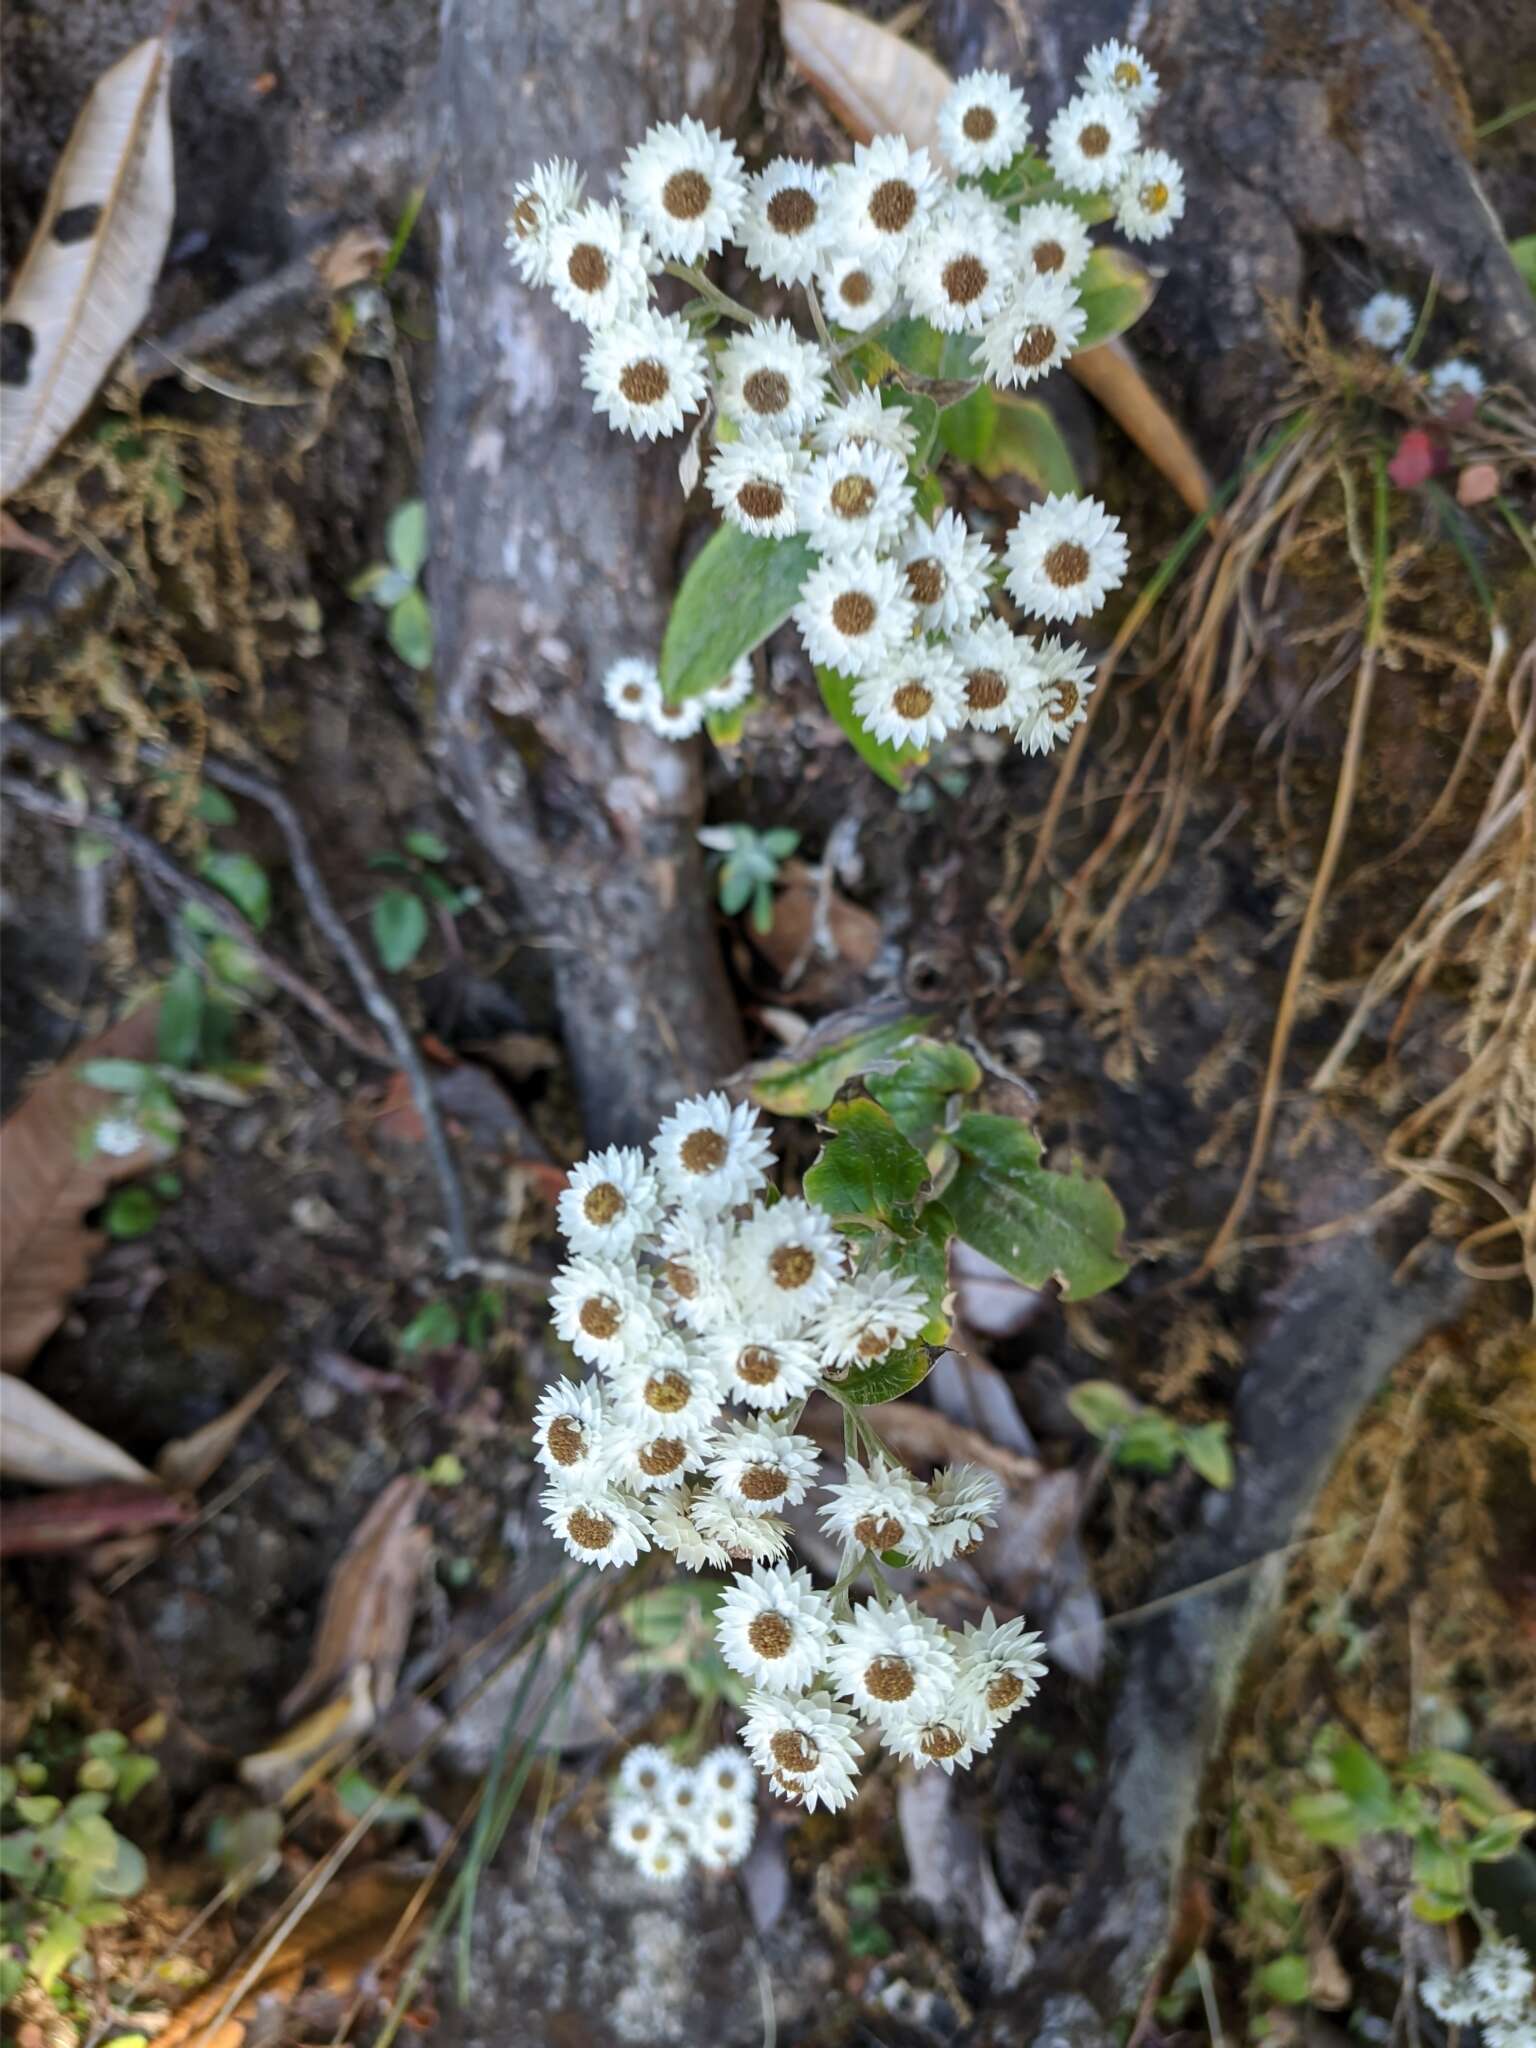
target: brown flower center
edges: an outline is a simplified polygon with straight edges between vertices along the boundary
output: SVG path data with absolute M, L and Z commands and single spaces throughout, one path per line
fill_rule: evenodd
M 868 1549 L 878 1552 L 883 1552 L 898 1548 L 904 1536 L 904 1524 L 898 1519 L 888 1514 L 880 1517 L 866 1515 L 855 1524 L 854 1533 L 858 1541 Z
M 573 248 L 568 259 L 567 268 L 569 280 L 578 290 L 588 293 L 598 293 L 609 283 L 609 266 L 601 249 L 592 243 L 581 243 Z
M 580 1424 L 572 1417 L 563 1414 L 555 1419 L 548 1430 L 546 1439 L 547 1447 L 557 1463 L 568 1466 L 580 1462 L 586 1453 L 586 1443 Z
M 817 218 L 818 210 L 814 197 L 803 188 L 788 187 L 774 194 L 765 211 L 768 223 L 775 232 L 785 235 L 798 235 L 813 225 Z
M 891 701 L 895 710 L 905 719 L 916 720 L 925 716 L 931 709 L 934 701 L 932 693 L 921 682 L 910 680 L 901 685 L 894 693 Z
M 816 1270 L 815 1254 L 804 1245 L 788 1244 L 779 1247 L 771 1254 L 768 1263 L 775 1284 L 783 1291 L 798 1290 L 810 1281 Z
M 944 595 L 947 581 L 944 569 L 936 558 L 928 557 L 907 562 L 906 575 L 909 590 L 914 600 L 921 605 L 931 605 L 939 602 Z
M 1140 203 L 1149 212 L 1158 213 L 1165 209 L 1168 204 L 1170 195 L 1168 187 L 1161 179 L 1142 186 L 1139 191 Z
M 837 596 L 831 607 L 832 623 L 840 633 L 848 637 L 857 637 L 869 632 L 876 622 L 877 608 L 874 602 L 866 593 L 859 591 L 844 591 Z
M 874 1361 L 880 1359 L 890 1350 L 896 1339 L 896 1331 L 892 1328 L 883 1329 L 869 1328 L 858 1338 L 856 1348 L 858 1356 L 865 1361 Z
M 949 1725 L 940 1723 L 932 1725 L 925 1729 L 920 1744 L 923 1754 L 933 1760 L 944 1760 L 956 1756 L 964 1746 L 962 1736 Z
M 606 1550 L 615 1536 L 615 1524 L 606 1516 L 579 1507 L 570 1514 L 567 1523 L 567 1531 L 571 1539 L 581 1548 L 596 1552 Z
M 777 1659 L 788 1653 L 793 1641 L 793 1631 L 788 1621 L 775 1611 L 766 1611 L 754 1617 L 747 1630 L 747 1639 L 754 1652 L 766 1659 Z
M 1079 138 L 1079 148 L 1084 155 L 1094 159 L 1104 155 L 1110 147 L 1111 138 L 1108 129 L 1100 122 L 1091 122 L 1081 132 Z
M 973 255 L 966 254 L 955 259 L 945 266 L 941 280 L 946 295 L 952 304 L 963 306 L 971 304 L 986 291 L 989 281 L 989 273 L 985 265 Z
M 966 681 L 966 695 L 968 706 L 974 711 L 990 711 L 1002 705 L 1007 697 L 1007 686 L 1002 674 L 990 669 L 978 669 L 969 674 Z
M 760 368 L 748 375 L 743 384 L 743 396 L 752 410 L 761 415 L 771 416 L 784 411 L 791 397 L 789 379 L 780 371 Z
M 1052 685 L 1052 703 L 1050 715 L 1053 723 L 1061 724 L 1070 719 L 1077 709 L 1080 701 L 1080 693 L 1076 684 L 1063 680 Z
M 698 170 L 692 168 L 679 171 L 670 176 L 663 188 L 662 199 L 666 211 L 676 220 L 693 220 L 699 218 L 708 208 L 712 195 L 710 183 Z
M 900 179 L 889 179 L 878 186 L 869 200 L 868 213 L 871 222 L 883 233 L 899 233 L 909 225 L 917 209 L 917 195 L 912 186 Z
M 1056 346 L 1056 331 L 1049 326 L 1037 324 L 1026 328 L 1016 344 L 1014 355 L 1015 362 L 1022 367 L 1037 367 L 1049 359 Z
M 739 508 L 746 517 L 760 521 L 769 521 L 778 517 L 784 508 L 784 492 L 775 484 L 759 480 L 750 480 L 737 491 L 737 501 Z
M 787 1490 L 789 1482 L 788 1475 L 781 1467 L 765 1464 L 753 1464 L 746 1467 L 739 1482 L 739 1489 L 743 1497 L 750 1501 L 765 1503 L 779 1499 Z
M 670 389 L 670 377 L 664 365 L 650 357 L 624 366 L 619 378 L 619 387 L 623 396 L 633 404 L 644 406 L 657 404 L 666 397 Z
M 815 1770 L 820 1760 L 819 1745 L 798 1731 L 780 1731 L 771 1738 L 769 1748 L 776 1764 L 780 1770 L 793 1775 L 804 1775 Z
M 1090 572 L 1091 562 L 1087 550 L 1077 543 L 1064 541 L 1054 546 L 1045 556 L 1042 566 L 1049 581 L 1059 589 L 1069 589 L 1083 582 Z
M 537 231 L 540 217 L 539 203 L 533 195 L 527 195 L 517 203 L 512 216 L 514 230 L 519 239 L 526 239 Z
M 993 110 L 985 106 L 977 105 L 967 109 L 961 124 L 964 135 L 973 142 L 981 143 L 991 139 L 997 129 L 997 119 Z
M 1128 60 L 1121 60 L 1116 66 L 1113 76 L 1116 84 L 1123 89 L 1129 89 L 1138 86 L 1142 80 L 1142 74 L 1138 66 Z
M 874 1659 L 864 1673 L 863 1686 L 872 1697 L 885 1703 L 895 1704 L 909 1698 L 915 1689 L 915 1678 L 911 1667 L 905 1658 L 897 1656 L 885 1656 Z
M 650 1478 L 662 1477 L 676 1471 L 683 1463 L 687 1454 L 687 1447 L 680 1439 L 657 1438 L 643 1447 L 638 1455 L 638 1462 L 643 1472 Z
M 659 1413 L 669 1414 L 678 1412 L 686 1406 L 691 1393 L 690 1381 L 681 1373 L 670 1369 L 661 1374 L 649 1377 L 644 1386 L 643 1397 L 647 1406 Z
M 717 1170 L 727 1160 L 729 1147 L 726 1138 L 712 1128 L 704 1127 L 690 1132 L 679 1147 L 679 1157 L 684 1169 L 693 1174 L 703 1174 Z
M 986 1706 L 993 1712 L 1001 1712 L 1015 1704 L 1024 1692 L 1023 1681 L 1013 1673 L 1002 1673 L 993 1679 L 988 1686 L 985 1695 Z
M 609 1182 L 601 1182 L 589 1189 L 584 1198 L 582 1208 L 586 1220 L 596 1226 L 603 1226 L 615 1220 L 626 1208 L 625 1198 L 617 1187 Z
M 675 1791 L 674 1802 L 678 1808 L 686 1810 L 694 1804 L 694 1796 L 692 1790 L 687 1784 L 683 1784 Z
M 621 1327 L 622 1316 L 617 1304 L 607 1297 L 599 1295 L 590 1298 L 582 1303 L 578 1318 L 580 1326 L 587 1335 L 601 1342 L 615 1337 Z
M 1048 238 L 1034 245 L 1032 253 L 1036 271 L 1047 274 L 1053 273 L 1065 267 L 1066 251 L 1058 241 Z
M 636 1782 L 642 1791 L 650 1792 L 655 1790 L 659 1783 L 659 1773 L 653 1768 L 648 1766 L 639 1773 Z
M 699 1283 L 696 1275 L 687 1265 L 677 1260 L 668 1260 L 663 1263 L 662 1272 L 668 1286 L 681 1300 L 693 1300 L 699 1292 Z
M 631 1841 L 642 1844 L 649 1839 L 652 1829 L 651 1820 L 641 1817 L 631 1823 L 628 1831 Z
M 737 1376 L 748 1385 L 759 1387 L 772 1385 L 780 1376 L 780 1362 L 773 1351 L 764 1347 L 750 1346 L 742 1351 L 737 1360 Z
M 870 274 L 860 267 L 846 273 L 839 286 L 839 295 L 846 305 L 856 310 L 868 304 L 874 294 L 875 286 Z
M 877 495 L 876 488 L 868 477 L 856 473 L 839 478 L 830 491 L 830 501 L 833 508 L 842 518 L 851 519 L 863 517 L 875 503 Z

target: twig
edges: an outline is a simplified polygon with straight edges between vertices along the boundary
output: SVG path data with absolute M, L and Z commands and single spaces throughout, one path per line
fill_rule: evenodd
M 804 287 L 812 320 L 818 339 L 827 355 L 833 381 L 842 400 L 847 403 L 852 397 L 852 390 L 843 373 L 841 359 L 831 336 L 814 282 L 807 281 Z

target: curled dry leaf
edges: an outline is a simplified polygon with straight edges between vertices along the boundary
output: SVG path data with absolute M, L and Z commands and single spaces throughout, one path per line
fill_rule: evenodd
M 91 401 L 110 366 L 144 319 L 165 253 L 174 214 L 174 168 L 168 102 L 171 59 L 164 40 L 154 36 L 136 47 L 97 80 L 76 123 L 54 176 L 38 228 L 2 312 L 4 410 L 0 418 L 0 492 L 11 493 L 36 472 Z
M 332 1689 L 349 1682 L 355 1670 L 369 1672 L 372 1708 L 381 1712 L 392 1699 L 410 1627 L 422 1563 L 430 1543 L 430 1532 L 414 1524 L 425 1483 L 413 1475 L 401 1474 L 384 1490 L 358 1527 L 330 1576 L 307 1672 L 280 1705 L 285 1722 Z
M 190 1510 L 157 1486 L 111 1483 L 8 1501 L 0 1521 L 0 1558 L 28 1555 L 59 1555 L 84 1550 L 110 1539 L 137 1538 L 152 1530 L 190 1521 Z
M 119 1481 L 154 1486 L 153 1476 L 132 1457 L 104 1437 L 67 1414 L 47 1396 L 18 1377 L 0 1378 L 0 1477 L 51 1488 L 87 1486 L 98 1481 Z
M 164 1445 L 156 1460 L 156 1473 L 164 1484 L 180 1491 L 195 1492 L 214 1475 L 247 1424 L 289 1372 L 287 1365 L 273 1368 L 254 1388 L 222 1415 L 195 1432 Z

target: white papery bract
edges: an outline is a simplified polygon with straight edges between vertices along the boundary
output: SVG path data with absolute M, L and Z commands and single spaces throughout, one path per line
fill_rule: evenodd
M 629 1751 L 620 1765 L 614 1781 L 618 1797 L 648 1804 L 659 1812 L 678 1768 L 666 1751 L 656 1744 L 641 1744 Z
M 801 478 L 798 499 L 798 527 L 822 556 L 844 555 L 862 550 L 881 552 L 893 544 L 912 518 L 913 498 L 905 461 L 891 450 L 875 444 L 846 442 L 831 452 L 814 456 Z
M 957 1768 L 968 1768 L 978 1754 L 991 1746 L 992 1736 L 985 1719 L 959 1692 L 951 1694 L 940 1706 L 927 1713 L 893 1717 L 882 1727 L 882 1741 L 891 1751 L 920 1769 L 936 1764 L 948 1776 Z
M 622 719 L 639 723 L 649 723 L 652 708 L 661 698 L 659 676 L 654 663 L 642 657 L 623 657 L 610 665 L 604 677 L 603 694 L 609 709 Z
M 662 1122 L 651 1146 L 656 1169 L 669 1198 L 712 1216 L 750 1199 L 765 1184 L 773 1156 L 771 1140 L 751 1105 L 733 1105 L 725 1094 L 718 1092 L 682 1100 Z
M 597 331 L 646 306 L 660 264 L 641 233 L 626 222 L 617 205 L 589 202 L 563 218 L 551 232 L 549 247 L 550 280 L 556 305 L 566 314 Z
M 1023 95 L 1003 73 L 978 69 L 959 78 L 938 110 L 938 140 L 945 159 L 958 174 L 974 174 L 1004 168 L 1024 148 L 1030 133 L 1030 117 Z
M 868 1600 L 849 1619 L 837 1625 L 826 1665 L 838 1692 L 853 1703 L 857 1711 L 881 1727 L 938 1709 L 952 1691 L 957 1677 L 956 1657 L 940 1624 L 905 1600 L 897 1598 L 884 1608 Z
M 1090 50 L 1077 82 L 1087 93 L 1116 95 L 1136 114 L 1148 113 L 1160 97 L 1158 78 L 1138 48 L 1116 39 L 1112 39 Z
M 611 1445 L 611 1428 L 602 1388 L 595 1383 L 559 1379 L 547 1386 L 534 1412 L 534 1438 L 537 1460 L 553 1478 L 604 1478 Z
M 1180 163 L 1165 150 L 1151 149 L 1132 154 L 1116 192 L 1116 225 L 1132 241 L 1150 242 L 1166 238 L 1185 212 L 1184 176 Z
M 574 164 L 558 158 L 537 166 L 529 178 L 514 186 L 512 211 L 508 220 L 505 244 L 524 283 L 544 287 L 552 281 L 551 246 L 554 232 L 581 203 L 586 179 Z
M 1026 270 L 1036 276 L 1074 282 L 1088 262 L 1093 246 L 1089 226 L 1075 208 L 1061 201 L 1045 201 L 1023 208 L 1014 234 Z
M 734 1318 L 739 1308 L 730 1277 L 731 1237 L 720 1219 L 694 1207 L 682 1207 L 673 1212 L 663 1225 L 656 1242 L 661 1290 L 674 1316 L 691 1330 L 707 1334 Z
M 818 344 L 801 339 L 787 321 L 761 322 L 724 346 L 716 366 L 721 410 L 743 429 L 770 432 L 796 439 L 819 420 L 827 404 L 828 357 Z
M 945 186 L 925 147 L 914 149 L 897 135 L 885 134 L 855 148 L 851 165 L 837 181 L 834 196 L 837 232 L 856 253 L 894 258 L 902 256 L 925 225 Z
M 635 1502 L 614 1487 L 560 1480 L 540 1493 L 546 1524 L 563 1542 L 573 1558 L 602 1568 L 630 1566 L 650 1548 L 649 1530 Z
M 701 1533 L 725 1550 L 730 1558 L 760 1564 L 776 1562 L 787 1555 L 789 1548 L 789 1528 L 782 1518 L 769 1513 L 753 1513 L 713 1490 L 700 1495 L 692 1509 L 693 1520 Z
M 957 1646 L 957 1688 L 995 1725 L 1000 1725 L 1027 1704 L 1034 1695 L 1047 1667 L 1039 1634 L 1027 1630 L 1022 1616 L 999 1625 L 988 1607 L 980 1624 L 967 1626 Z
M 1488 2015 L 1514 2019 L 1528 2013 L 1536 1983 L 1531 1964 L 1519 1942 L 1506 1938 L 1484 1938 L 1466 1971 L 1470 1988 L 1478 1995 Z
M 1128 159 L 1138 144 L 1139 132 L 1135 114 L 1121 96 L 1113 93 L 1093 92 L 1076 95 L 1051 121 L 1047 138 L 1047 155 L 1053 175 L 1070 190 L 1088 193 L 1113 190 L 1121 181 Z
M 646 724 L 660 738 L 679 744 L 695 736 L 703 726 L 706 712 L 700 697 L 692 696 L 675 703 L 668 701 L 658 686 L 655 697 L 649 700 L 642 715 Z
M 583 383 L 594 395 L 594 406 L 615 428 L 647 441 L 678 432 L 687 414 L 698 411 L 708 384 L 708 355 L 684 320 L 647 309 L 635 312 L 596 333 L 583 360 Z
M 767 538 L 786 538 L 798 531 L 798 493 L 806 459 L 792 442 L 760 432 L 753 432 L 720 447 L 705 474 L 706 489 L 723 517 L 746 533 Z
M 934 210 L 926 227 L 914 240 L 903 261 L 900 279 L 913 310 L 942 333 L 978 332 L 997 314 L 1012 280 L 1017 249 L 1010 224 L 998 208 L 979 192 L 958 192 Z
M 740 221 L 746 199 L 745 174 L 737 151 L 721 134 L 689 116 L 679 122 L 656 125 L 627 155 L 620 178 L 624 202 L 653 247 L 664 256 L 690 265 L 721 249 Z
M 847 443 L 859 446 L 870 444 L 889 449 L 906 464 L 916 456 L 919 434 L 908 410 L 899 404 L 884 406 L 878 389 L 862 387 L 827 411 L 812 434 L 812 446 L 821 453 L 828 453 Z
M 825 1661 L 832 1630 L 832 1610 L 825 1596 L 815 1590 L 808 1572 L 777 1563 L 770 1566 L 753 1565 L 748 1573 L 739 1574 L 720 1600 L 716 1616 L 717 1643 L 725 1663 L 763 1689 L 794 1694 L 805 1689 Z
M 711 1439 L 707 1426 L 693 1420 L 666 1420 L 638 1415 L 617 1423 L 609 1440 L 607 1470 L 610 1481 L 638 1494 L 675 1491 L 685 1485 L 691 1476 L 704 1468 Z
M 612 1147 L 587 1157 L 572 1170 L 568 1184 L 557 1200 L 559 1229 L 576 1252 L 621 1258 L 631 1250 L 637 1239 L 653 1229 L 660 1215 L 661 1193 L 638 1148 Z
M 757 1212 L 738 1230 L 732 1250 L 731 1275 L 744 1311 L 763 1330 L 776 1334 L 793 1332 L 825 1304 L 843 1275 L 846 1255 L 843 1240 L 824 1212 L 793 1196 Z
M 749 180 L 740 234 L 746 261 L 756 273 L 786 286 L 808 282 L 818 264 L 828 236 L 827 206 L 828 178 L 821 167 L 789 159 L 777 159 Z
M 976 730 L 995 731 L 1018 727 L 1036 714 L 1042 677 L 1032 658 L 1032 643 L 1014 633 L 1003 620 L 989 618 L 955 636 L 950 647 L 961 670 L 965 723 Z
M 680 1883 L 687 1874 L 689 1866 L 689 1846 L 685 1837 L 677 1830 L 669 1830 L 659 1841 L 642 1854 L 639 1866 L 650 1881 L 659 1888 L 669 1889 Z
M 884 259 L 874 253 L 843 255 L 822 265 L 815 281 L 829 319 L 851 333 L 861 333 L 884 321 L 896 306 L 900 291 L 898 266 L 894 260 Z
M 1036 275 L 1028 276 L 1009 296 L 1001 311 L 982 333 L 979 360 L 991 381 L 1002 387 L 1025 387 L 1066 362 L 1086 325 L 1086 312 L 1073 286 L 1061 275 Z
M 743 656 L 735 663 L 724 681 L 700 693 L 698 700 L 707 714 L 725 713 L 738 709 L 751 698 L 755 686 L 753 661 L 751 654 Z
M 1129 551 L 1117 520 L 1095 499 L 1051 495 L 1021 516 L 1009 535 L 1005 552 L 1008 592 L 1027 613 L 1050 620 L 1069 620 L 1097 610 L 1123 579 Z
M 996 1521 L 1006 1494 L 996 1475 L 966 1463 L 936 1472 L 927 1492 L 927 1515 L 912 1544 L 913 1561 L 922 1569 L 935 1569 L 956 1556 L 968 1554 L 980 1544 L 990 1526 Z
M 626 1422 L 665 1423 L 670 1421 L 703 1427 L 713 1420 L 723 1403 L 719 1374 L 712 1360 L 702 1349 L 669 1332 L 660 1337 L 652 1349 L 611 1376 L 612 1398 L 618 1417 Z
M 761 1416 L 750 1422 L 725 1422 L 713 1436 L 708 1465 L 710 1477 L 719 1496 L 750 1513 L 770 1512 L 800 1503 L 816 1477 L 821 1459 L 813 1439 L 796 1434 L 791 1423 Z
M 994 554 L 985 540 L 969 531 L 960 515 L 946 508 L 930 526 L 920 518 L 910 522 L 900 546 L 900 557 L 921 626 L 930 633 L 950 633 L 967 625 L 988 607 Z
M 1087 702 L 1094 688 L 1093 664 L 1081 647 L 1050 635 L 1034 645 L 1032 657 L 1039 680 L 1034 706 L 1014 734 L 1022 747 L 1031 754 L 1048 752 L 1087 719 Z
M 690 1841 L 695 1859 L 705 1871 L 722 1872 L 738 1865 L 750 1850 L 756 1831 L 756 1807 L 749 1798 L 703 1798 L 690 1830 Z
M 868 732 L 894 746 L 930 747 L 963 722 L 964 702 L 960 668 L 944 643 L 912 641 L 897 649 L 878 670 L 858 681 L 853 694 L 853 708 Z
M 660 1807 L 648 1799 L 619 1796 L 612 1800 L 609 1811 L 609 1842 L 627 1860 L 638 1864 L 668 1834 L 668 1823 Z
M 826 1487 L 826 1502 L 818 1511 L 823 1530 L 847 1549 L 867 1549 L 879 1553 L 911 1549 L 916 1533 L 926 1527 L 929 1516 L 928 1493 L 905 1467 L 877 1464 L 868 1470 L 856 1461 L 849 1461 L 844 1482 Z
M 1411 302 L 1400 294 L 1382 290 L 1374 295 L 1360 308 L 1356 318 L 1356 331 L 1359 338 L 1371 346 L 1384 350 L 1392 349 L 1407 338 L 1414 324 L 1414 311 Z
M 762 1688 L 747 1697 L 743 1739 L 757 1768 L 770 1778 L 776 1790 L 812 1811 L 819 1805 L 836 1812 L 851 1797 L 860 1762 L 860 1723 L 824 1689 L 793 1699 Z
M 749 1803 L 755 1798 L 756 1782 L 747 1757 L 739 1747 L 727 1744 L 715 1748 L 702 1757 L 695 1767 L 695 1774 L 706 1800 L 728 1799 Z
M 1485 380 L 1479 368 L 1469 361 L 1452 358 L 1440 363 L 1430 374 L 1427 380 L 1428 396 L 1440 408 L 1460 398 L 1480 399 L 1485 389 Z
M 839 1286 L 820 1312 L 813 1335 L 828 1369 L 843 1369 L 875 1363 L 897 1347 L 918 1337 L 929 1318 L 929 1307 L 921 1288 L 911 1277 L 885 1272 L 859 1274 Z
M 745 1406 L 774 1411 L 808 1394 L 819 1381 L 822 1363 L 817 1350 L 806 1342 L 784 1337 L 769 1337 L 740 1325 L 732 1325 L 716 1332 L 710 1342 L 724 1394 Z
M 855 677 L 878 668 L 913 633 L 917 610 L 907 591 L 905 574 L 896 562 L 865 552 L 820 562 L 805 580 L 794 616 L 811 661 Z
M 694 1510 L 703 1497 L 697 1488 L 686 1486 L 672 1491 L 650 1495 L 644 1504 L 653 1545 L 671 1554 L 684 1569 L 692 1571 L 727 1569 L 733 1554 L 722 1544 L 705 1535 L 694 1518 Z
M 614 1260 L 578 1255 L 557 1273 L 550 1289 L 555 1329 L 585 1362 L 614 1369 L 638 1355 L 655 1340 L 658 1331 L 651 1289 L 633 1267 Z

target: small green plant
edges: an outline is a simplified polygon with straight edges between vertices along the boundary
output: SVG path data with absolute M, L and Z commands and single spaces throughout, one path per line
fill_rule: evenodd
M 28 1984 L 50 1995 L 85 1947 L 88 1932 L 123 1919 L 123 1901 L 136 1896 L 146 1882 L 147 1868 L 142 1852 L 113 1826 L 108 1809 L 125 1810 L 159 1769 L 154 1759 L 132 1749 L 126 1736 L 111 1730 L 86 1736 L 82 1751 L 67 1764 L 46 1764 L 25 1752 L 0 1770 L 0 1869 L 7 1882 L 8 1897 L 0 1908 L 0 2003 L 11 2000 Z M 72 1770 L 74 1791 L 66 1791 L 66 1774 Z
M 421 1354 L 461 1346 L 477 1351 L 487 1351 L 504 1321 L 504 1300 L 494 1288 L 476 1289 L 461 1308 L 442 1296 L 428 1301 L 402 1329 L 397 1340 L 400 1350 L 408 1354 Z
M 419 580 L 429 554 L 425 504 L 418 498 L 402 503 L 391 516 L 386 529 L 387 562 L 372 564 L 349 585 L 348 593 L 353 599 L 372 603 L 387 611 L 387 633 L 391 647 L 414 670 L 425 671 L 433 658 L 433 625 L 429 606 Z
M 399 848 L 372 856 L 369 866 L 409 876 L 410 882 L 393 885 L 383 890 L 373 905 L 370 922 L 375 946 L 383 965 L 392 972 L 402 971 L 417 958 L 429 932 L 430 917 L 429 904 L 451 919 L 480 901 L 481 893 L 476 886 L 454 889 L 436 870 L 450 858 L 450 849 L 438 835 L 426 829 L 407 832 Z
M 797 848 L 800 836 L 796 831 L 778 827 L 761 833 L 745 822 L 702 828 L 697 835 L 700 842 L 718 858 L 716 883 L 719 906 L 727 916 L 737 916 L 750 905 L 753 928 L 762 933 L 770 931 L 773 923 L 773 894 L 782 864 Z
M 1225 1419 L 1189 1426 L 1141 1402 L 1112 1381 L 1096 1380 L 1081 1383 L 1068 1394 L 1067 1403 L 1077 1421 L 1108 1448 L 1113 1464 L 1125 1469 L 1150 1471 L 1162 1475 L 1172 1472 L 1181 1459 L 1212 1487 L 1230 1489 L 1235 1472 Z

